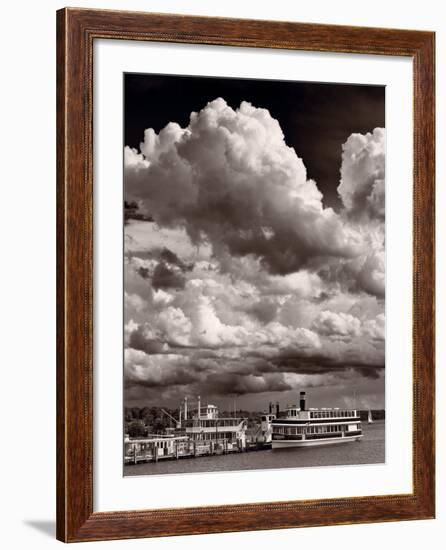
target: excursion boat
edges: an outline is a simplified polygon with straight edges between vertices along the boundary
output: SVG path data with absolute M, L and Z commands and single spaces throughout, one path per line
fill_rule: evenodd
M 220 417 L 218 409 L 215 405 L 209 404 L 203 407 L 201 404 L 200 397 L 198 397 L 197 412 L 189 420 L 187 409 L 187 400 L 185 400 L 184 407 L 184 416 L 180 421 L 180 425 L 186 435 L 196 446 L 197 452 L 205 454 L 209 453 L 214 454 L 220 450 L 226 452 L 242 451 L 246 449 L 246 442 L 247 420 L 241 417 Z
M 197 410 L 189 417 L 187 397 L 180 408 L 178 420 L 162 409 L 164 413 L 176 423 L 176 428 L 172 432 L 168 431 L 162 434 L 151 434 L 143 438 L 131 438 L 126 434 L 124 441 L 124 460 L 126 464 L 136 464 L 140 462 L 157 462 L 162 459 L 176 459 L 188 457 L 206 456 L 246 451 L 246 443 L 247 419 L 240 417 L 220 417 L 217 406 L 210 404 L 202 407 L 200 397 L 198 397 Z
M 305 447 L 359 441 L 363 436 L 359 411 L 354 409 L 324 408 L 319 409 L 311 408 L 307 410 L 305 392 L 300 392 L 300 406 L 286 408 L 286 415 L 282 417 L 278 415 L 271 421 L 272 431 L 272 449 L 281 449 L 291 447 Z

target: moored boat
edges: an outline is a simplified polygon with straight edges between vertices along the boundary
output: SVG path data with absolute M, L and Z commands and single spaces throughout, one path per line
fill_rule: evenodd
M 208 453 L 209 449 L 212 455 L 219 450 L 223 452 L 243 451 L 246 447 L 246 438 L 247 422 L 245 418 L 241 417 L 220 417 L 217 406 L 210 404 L 202 407 L 200 397 L 198 397 L 197 412 L 188 420 L 186 407 L 181 425 L 185 432 L 185 435 L 199 447 L 196 448 L 203 448 L 203 453 Z
M 360 440 L 363 436 L 359 411 L 355 409 L 325 408 L 311 408 L 307 409 L 305 392 L 300 392 L 300 401 L 299 405 L 288 407 L 285 416 L 278 416 L 271 421 L 272 431 L 272 449 L 278 449 L 292 447 L 301 447 L 345 443 Z

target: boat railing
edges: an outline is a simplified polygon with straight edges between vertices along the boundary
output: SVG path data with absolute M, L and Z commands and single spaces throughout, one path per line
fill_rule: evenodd
M 206 428 L 206 427 L 210 428 L 214 427 L 218 428 L 222 428 L 229 427 L 238 428 L 245 419 L 243 418 L 236 418 L 220 419 L 189 419 L 182 421 L 182 427 L 187 428 L 192 428 L 201 427 Z

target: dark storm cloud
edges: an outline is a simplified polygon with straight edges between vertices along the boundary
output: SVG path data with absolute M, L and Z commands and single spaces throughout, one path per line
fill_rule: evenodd
M 181 270 L 177 267 L 161 261 L 156 267 L 152 279 L 152 285 L 155 290 L 160 289 L 166 289 L 170 288 L 177 289 L 184 289 L 186 280 Z
M 284 380 L 283 374 L 279 373 L 271 373 L 261 376 L 247 375 L 243 376 L 233 373 L 214 373 L 207 377 L 205 382 L 200 384 L 200 389 L 204 394 L 217 395 L 226 395 L 230 394 L 239 395 L 279 391 L 284 391 L 291 390 L 292 386 Z
M 160 259 L 168 263 L 179 267 L 183 272 L 190 271 L 194 266 L 190 264 L 187 264 L 180 259 L 176 254 L 167 248 L 164 247 L 159 254 Z
M 369 363 L 366 360 L 360 353 L 356 352 L 350 358 L 331 356 L 321 353 L 307 354 L 307 355 L 292 353 L 288 353 L 284 351 L 276 358 L 272 360 L 272 364 L 279 370 L 301 374 L 326 374 L 335 372 L 338 373 L 351 369 L 355 370 L 363 376 L 372 378 L 379 377 L 379 373 L 383 371 L 385 365 L 383 361 L 376 360 Z
M 138 274 L 144 279 L 149 279 L 150 277 L 150 271 L 148 268 L 141 266 L 137 269 Z
M 132 202 L 124 201 L 124 222 L 125 224 L 129 223 L 129 220 L 153 221 L 152 217 L 144 214 L 140 212 L 138 204 L 136 202 Z
M 184 289 L 186 280 L 184 274 L 192 269 L 193 265 L 184 262 L 173 252 L 167 248 L 163 248 L 158 250 L 153 250 L 148 253 L 144 254 L 133 255 L 133 257 L 159 260 L 152 272 L 148 267 L 140 266 L 137 269 L 137 273 L 144 279 L 151 280 L 152 287 L 156 290 L 161 289 Z
M 179 386 L 187 386 L 193 384 L 197 379 L 197 375 L 190 369 L 181 369 L 172 369 L 165 372 L 162 377 L 153 376 L 149 376 L 145 379 L 138 378 L 134 378 L 131 376 L 126 376 L 125 383 L 126 388 L 134 386 L 139 386 L 149 388 L 158 388 L 161 392 L 163 388 Z
M 268 323 L 274 320 L 277 314 L 278 308 L 277 302 L 269 298 L 266 298 L 255 303 L 248 311 L 251 314 L 256 318 L 263 323 Z
M 149 326 L 145 325 L 139 325 L 136 329 L 130 332 L 128 339 L 128 347 L 141 351 L 145 352 L 147 354 L 158 354 L 162 352 L 164 343 L 159 340 L 159 338 L 156 338 L 153 332 Z
M 185 395 L 219 396 L 224 397 L 230 395 L 245 396 L 266 393 L 294 391 L 303 383 L 306 388 L 314 388 L 332 386 L 347 388 L 353 379 L 360 380 L 377 380 L 382 377 L 383 369 L 373 365 L 350 366 L 341 365 L 322 357 L 315 363 L 316 357 L 304 359 L 300 358 L 298 364 L 295 356 L 272 362 L 245 360 L 241 362 L 229 361 L 221 357 L 203 360 L 169 354 L 159 355 L 154 358 L 130 349 L 126 378 L 126 389 L 131 391 L 135 388 L 146 389 L 152 397 L 161 402 L 170 396 L 179 399 Z M 159 393 L 153 394 L 153 389 Z

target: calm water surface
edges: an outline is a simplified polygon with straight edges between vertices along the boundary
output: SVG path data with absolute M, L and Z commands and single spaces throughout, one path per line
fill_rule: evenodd
M 227 471 L 235 471 L 257 469 L 271 469 L 322 466 L 385 463 L 385 421 L 377 421 L 372 424 L 363 424 L 363 432 L 364 436 L 361 441 L 316 447 L 296 448 L 250 452 L 175 460 L 167 460 L 156 463 L 145 463 L 124 466 L 124 475 L 150 475 Z

